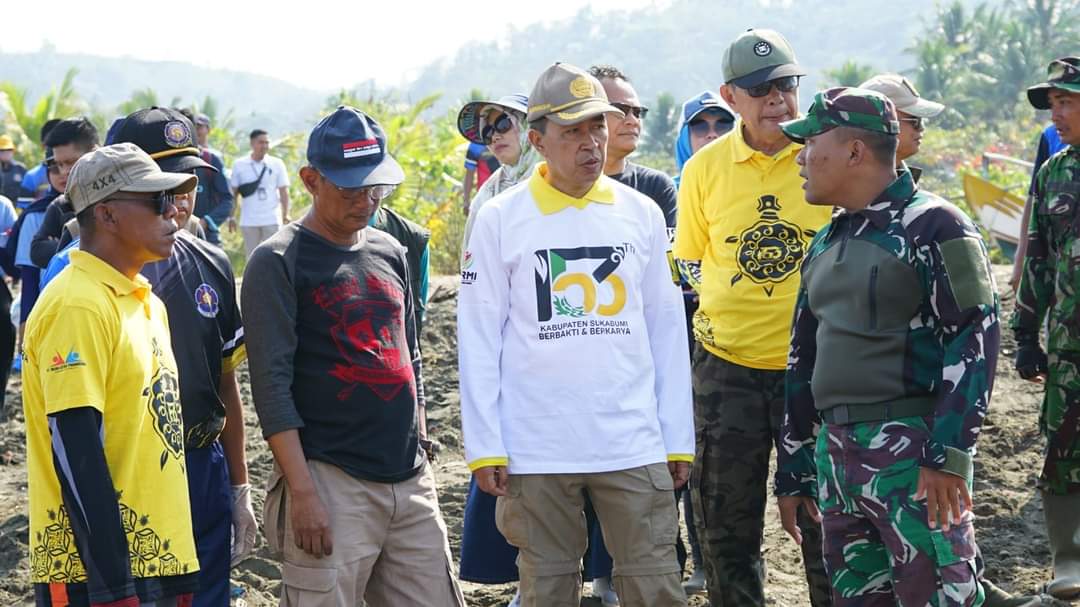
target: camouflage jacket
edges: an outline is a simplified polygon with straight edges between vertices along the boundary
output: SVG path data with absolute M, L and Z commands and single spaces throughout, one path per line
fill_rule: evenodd
M 840 212 L 812 241 L 802 268 L 802 284 L 797 298 L 785 385 L 785 411 L 775 484 L 776 495 L 817 495 L 814 444 L 820 426 L 820 410 L 841 404 L 859 406 L 922 396 L 935 403 L 927 439 L 921 450 L 920 465 L 970 477 L 974 447 L 990 398 L 999 341 L 998 303 L 983 238 L 970 220 L 957 207 L 930 193 L 918 190 L 909 172 L 904 172 L 867 208 L 858 212 Z
M 1080 149 L 1071 145 L 1051 157 L 1038 172 L 1033 187 L 1033 205 L 1028 232 L 1028 246 L 1017 296 L 1016 310 L 1010 324 L 1018 343 L 1038 343 L 1040 329 L 1046 316 L 1051 315 L 1047 348 L 1051 352 L 1069 352 L 1080 356 L 1080 264 L 1076 263 L 1080 254 Z

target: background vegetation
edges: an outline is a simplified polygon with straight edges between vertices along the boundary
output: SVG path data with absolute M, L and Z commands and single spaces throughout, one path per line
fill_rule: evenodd
M 297 92 L 280 83 L 282 95 L 262 95 L 292 109 L 287 121 L 279 115 L 268 124 L 309 125 L 271 132 L 273 151 L 294 171 L 305 163 L 306 129 L 340 104 L 354 105 L 373 115 L 386 128 L 391 152 L 404 166 L 408 179 L 387 203 L 432 231 L 433 272 L 456 273 L 463 222 L 459 199 L 465 141 L 456 133 L 455 117 L 462 100 L 528 89 L 531 78 L 552 60 L 551 49 L 560 48 L 568 61 L 617 64 L 630 74 L 650 110 L 637 162 L 674 173 L 674 142 L 681 117 L 681 100 L 705 89 L 715 89 L 720 79 L 719 58 L 731 37 L 756 18 L 787 33 L 805 65 L 829 66 L 805 79 L 801 92 L 804 105 L 816 86 L 853 85 L 882 70 L 902 71 L 914 81 L 924 96 L 944 102 L 949 110 L 930 124 L 917 163 L 926 169 L 923 185 L 962 205 L 961 174 L 970 171 L 983 172 L 982 155 L 987 150 L 1030 160 L 1038 135 L 1049 119 L 1027 105 L 1024 88 L 1045 78 L 1046 65 L 1053 57 L 1080 53 L 1080 0 L 1018 0 L 976 3 L 960 0 L 940 5 L 930 0 L 910 0 L 889 11 L 860 0 L 774 3 L 732 0 L 721 7 L 705 0 L 678 0 L 666 8 L 599 16 L 585 10 L 570 20 L 511 31 L 503 43 L 469 44 L 452 59 L 435 62 L 405 92 L 378 92 L 370 84 L 344 89 L 313 104 L 308 92 Z M 39 163 L 43 154 L 36 136 L 48 118 L 88 115 L 104 133 L 113 118 L 150 105 L 184 106 L 212 116 L 211 145 L 225 155 L 227 165 L 248 150 L 246 133 L 252 126 L 252 107 L 236 102 L 236 82 L 214 91 L 191 75 L 183 89 L 160 89 L 125 76 L 120 81 L 132 83 L 127 98 L 104 102 L 99 83 L 82 89 L 83 73 L 71 67 L 48 88 L 40 83 L 43 68 L 24 76 L 10 73 L 11 61 L 0 72 L 0 130 L 16 139 L 18 158 L 28 165 Z M 994 166 L 989 174 L 997 183 L 1015 189 L 1025 188 L 1030 175 L 1014 166 Z M 299 218 L 310 202 L 298 179 L 292 179 L 293 218 Z M 239 234 L 225 234 L 225 244 L 237 265 L 243 267 Z M 852 23 L 841 36 L 829 35 L 827 24 Z M 721 25 L 705 32 L 698 23 L 704 14 L 710 24 L 723 17 Z M 221 82 L 221 72 L 206 69 L 207 82 Z M 616 31 L 617 36 L 582 36 L 582 32 Z M 889 44 L 902 30 L 910 45 Z M 237 115 L 231 107 L 245 107 L 247 114 Z M 69 66 L 86 64 L 72 59 Z

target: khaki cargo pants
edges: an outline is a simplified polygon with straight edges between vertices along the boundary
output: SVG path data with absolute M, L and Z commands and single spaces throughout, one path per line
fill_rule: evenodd
M 673 482 L 665 462 L 620 471 L 586 474 L 510 475 L 508 496 L 498 498 L 496 510 L 497 527 L 511 545 L 519 549 L 518 564 L 521 580 L 520 589 L 523 607 L 579 607 L 582 589 L 581 558 L 586 549 L 587 535 L 583 494 L 587 490 L 599 519 L 605 543 L 614 561 L 612 577 L 622 607 L 671 607 L 687 605 L 674 548 L 677 526 L 677 512 L 672 496 Z
M 330 464 L 309 460 L 308 466 L 317 491 L 329 514 L 333 545 L 333 555 L 315 558 L 296 546 L 290 518 L 288 493 L 283 475 L 275 464 L 264 508 L 264 531 L 271 549 L 282 555 L 282 589 L 280 603 L 281 607 L 357 607 L 366 603 L 366 607 L 464 607 L 464 600 L 453 573 L 445 525 L 440 513 L 435 488 L 435 479 L 428 462 L 412 479 L 392 484 L 358 480 Z

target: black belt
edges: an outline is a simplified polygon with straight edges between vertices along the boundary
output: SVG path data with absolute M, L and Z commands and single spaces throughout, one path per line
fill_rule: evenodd
M 934 411 L 938 401 L 937 397 L 932 395 L 908 397 L 881 403 L 847 404 L 836 405 L 819 413 L 825 423 L 833 425 L 846 425 L 858 423 L 878 421 L 885 421 L 908 417 L 919 417 L 931 415 Z

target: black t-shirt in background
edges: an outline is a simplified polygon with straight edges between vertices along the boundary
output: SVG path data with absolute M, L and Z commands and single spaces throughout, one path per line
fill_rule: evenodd
M 225 366 L 233 369 L 244 354 L 244 334 L 236 296 L 235 281 L 231 265 L 222 250 L 183 231 L 178 232 L 172 255 L 166 259 L 146 265 L 141 272 L 151 283 L 153 292 L 162 300 L 167 309 L 172 346 L 178 369 L 186 447 L 201 448 L 212 444 L 224 429 L 226 412 L 218 390 Z
M 607 176 L 651 198 L 660 208 L 664 216 L 666 225 L 671 237 L 676 224 L 677 206 L 677 191 L 672 178 L 660 171 L 626 161 L 623 172 Z

